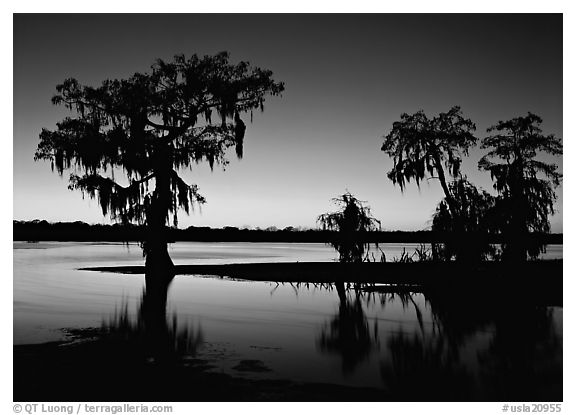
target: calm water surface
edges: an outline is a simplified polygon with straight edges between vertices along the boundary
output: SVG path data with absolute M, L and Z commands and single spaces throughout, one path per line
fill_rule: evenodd
M 417 293 L 404 294 L 358 293 L 349 290 L 344 299 L 331 287 L 236 281 L 198 276 L 177 276 L 169 288 L 167 309 L 169 318 L 176 317 L 178 329 L 189 329 L 201 342 L 196 356 L 210 361 L 216 371 L 257 378 L 286 378 L 302 381 L 327 382 L 358 386 L 391 387 L 402 384 L 403 378 L 421 378 L 418 370 L 433 364 L 435 372 L 454 371 L 478 378 L 491 375 L 485 371 L 515 362 L 516 355 L 527 356 L 547 371 L 556 371 L 562 367 L 562 307 L 514 307 L 494 310 L 493 305 L 469 304 L 470 310 L 462 310 L 466 293 L 459 299 L 436 298 Z M 36 243 L 14 242 L 14 344 L 41 343 L 65 338 L 69 330 L 98 327 L 117 318 L 119 311 L 126 309 L 130 319 L 136 319 L 144 287 L 144 276 L 81 271 L 77 268 L 92 266 L 139 265 L 144 262 L 138 245 L 48 242 Z M 321 244 L 243 243 L 178 243 L 171 246 L 171 256 L 176 264 L 203 264 L 292 261 L 331 261 L 335 259 L 334 250 Z M 403 249 L 411 253 L 417 244 L 383 244 L 382 248 L 389 260 L 402 254 Z M 562 258 L 562 245 L 548 247 L 547 258 Z M 257 370 L 242 368 L 241 361 L 258 361 Z

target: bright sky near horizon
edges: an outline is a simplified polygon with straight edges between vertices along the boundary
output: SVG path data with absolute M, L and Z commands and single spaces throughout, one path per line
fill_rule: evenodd
M 348 190 L 369 204 L 385 229 L 424 230 L 443 192 L 435 179 L 421 185 L 409 184 L 404 194 L 385 177 L 393 162 L 380 150 L 383 137 L 402 113 L 422 109 L 431 117 L 457 104 L 476 123 L 478 137 L 486 136 L 486 128 L 498 121 L 533 112 L 543 117 L 543 132 L 562 136 L 562 15 L 485 15 L 14 15 L 14 219 L 107 223 L 96 201 L 82 198 L 80 193 L 67 190 L 67 177 L 51 173 L 49 164 L 32 160 L 41 128 L 52 129 L 68 112 L 49 103 L 57 84 L 68 77 L 76 77 L 82 84 L 97 85 L 107 78 L 121 78 L 147 70 L 156 58 L 170 59 L 174 54 L 213 54 L 223 50 L 230 51 L 232 61 L 249 60 L 253 65 L 272 70 L 276 79 L 287 84 L 282 97 L 268 99 L 263 113 L 255 112 L 253 123 L 248 121 L 243 159 L 237 161 L 232 151 L 226 171 L 200 164 L 184 176 L 189 183 L 196 183 L 209 203 L 188 217 L 179 214 L 180 226 L 314 226 L 317 215 L 334 208 L 329 199 Z M 490 176 L 475 167 L 484 150 L 476 149 L 465 162 L 464 171 L 472 182 L 492 192 Z M 562 232 L 562 187 L 558 188 L 558 214 L 551 218 L 553 232 Z M 562 171 L 562 159 L 550 160 L 560 165 Z

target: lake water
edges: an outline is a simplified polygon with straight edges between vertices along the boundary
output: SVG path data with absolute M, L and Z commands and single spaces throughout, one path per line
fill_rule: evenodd
M 216 371 L 254 378 L 273 378 L 392 389 L 401 387 L 406 379 L 426 381 L 430 373 L 464 376 L 480 391 L 495 373 L 510 364 L 532 367 L 531 375 L 548 379 L 562 371 L 562 308 L 487 304 L 478 301 L 466 302 L 466 292 L 458 299 L 445 299 L 419 293 L 360 293 L 349 290 L 343 299 L 332 286 L 278 284 L 271 282 L 252 282 L 197 276 L 177 276 L 169 287 L 167 307 L 168 321 L 177 316 L 177 330 L 188 329 L 198 340 L 197 357 L 209 361 Z M 71 330 L 101 327 L 116 319 L 124 309 L 129 319 L 137 320 L 144 287 L 144 276 L 77 270 L 82 267 L 144 264 L 139 246 L 108 243 L 14 242 L 14 344 L 32 344 L 65 339 Z M 304 261 L 334 261 L 336 256 L 333 250 L 323 244 L 270 243 L 191 243 L 172 243 L 170 252 L 175 264 L 205 264 Z M 382 244 L 382 248 L 389 260 L 401 256 L 404 249 L 411 254 L 417 244 Z M 562 245 L 548 246 L 546 258 L 562 258 Z M 527 373 L 511 371 L 512 380 Z

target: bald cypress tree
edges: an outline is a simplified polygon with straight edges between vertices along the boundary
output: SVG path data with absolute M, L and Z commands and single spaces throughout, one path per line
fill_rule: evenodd
M 504 237 L 503 250 L 504 259 L 512 261 L 525 261 L 528 256 L 535 258 L 542 252 L 544 245 L 538 238 L 530 237 L 532 233 L 550 233 L 549 215 L 553 214 L 556 197 L 555 188 L 560 185 L 562 177 L 556 164 L 544 161 L 538 157 L 547 154 L 560 157 L 563 152 L 561 140 L 552 134 L 544 135 L 541 128 L 542 118 L 529 112 L 527 115 L 500 122 L 488 129 L 489 135 L 482 140 L 482 148 L 490 150 L 478 163 L 480 170 L 489 171 L 494 182 L 494 189 L 499 193 L 498 206 L 501 231 Z
M 179 208 L 187 213 L 196 205 L 206 202 L 196 185 L 186 183 L 181 177 L 181 171 L 201 162 L 208 162 L 212 169 L 215 164 L 226 165 L 226 149 L 234 147 L 238 157 L 242 157 L 245 125 L 240 116 L 263 106 L 267 96 L 280 94 L 284 88 L 283 83 L 273 81 L 271 71 L 253 67 L 246 62 L 230 63 L 228 53 L 223 52 L 213 56 L 193 56 L 187 59 L 179 54 L 170 62 L 158 59 L 149 73 L 137 73 L 126 79 L 105 80 L 99 87 L 84 86 L 74 79 L 67 79 L 56 87 L 57 93 L 52 99 L 52 104 L 65 106 L 73 114 L 59 122 L 54 130 L 43 129 L 34 160 L 48 160 L 60 176 L 70 169 L 69 187 L 97 200 L 104 214 L 116 221 L 146 225 L 148 234 L 143 244 L 146 261 L 147 272 L 153 267 L 160 267 L 165 271 L 173 266 L 167 250 L 166 224 L 177 224 Z
M 418 186 L 424 178 L 434 178 L 439 180 L 444 196 L 441 207 L 441 223 L 450 225 L 442 229 L 456 235 L 463 235 L 467 232 L 468 222 L 472 219 L 467 217 L 468 213 L 458 192 L 459 186 L 452 184 L 462 179 L 461 170 L 462 157 L 468 155 L 469 149 L 476 144 L 477 138 L 473 135 L 477 126 L 469 119 L 464 117 L 459 106 L 454 106 L 448 111 L 430 119 L 422 110 L 412 114 L 402 114 L 400 120 L 393 123 L 392 129 L 385 137 L 381 149 L 393 159 L 393 167 L 388 173 L 388 178 L 403 191 L 407 182 L 414 180 Z M 459 249 L 457 258 L 464 259 L 468 255 L 463 255 L 464 251 Z

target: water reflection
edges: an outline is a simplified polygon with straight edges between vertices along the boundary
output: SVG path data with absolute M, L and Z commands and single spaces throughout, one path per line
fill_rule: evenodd
M 487 348 L 478 354 L 478 359 L 481 366 L 480 377 L 487 396 L 508 400 L 525 400 L 525 396 L 530 396 L 532 400 L 562 400 L 562 341 L 555 327 L 552 310 L 545 307 L 516 306 L 509 309 L 507 313 L 502 313 L 494 321 L 494 334 Z
M 177 363 L 184 358 L 196 355 L 197 351 L 204 341 L 202 329 L 200 325 L 195 330 L 188 325 L 179 324 L 177 314 L 173 314 L 170 319 L 167 315 L 168 292 L 174 278 L 174 274 L 161 273 L 156 275 L 146 274 L 146 284 L 141 297 L 139 309 L 134 320 L 128 310 L 128 305 L 125 301 L 109 320 L 102 325 L 102 341 L 117 343 L 120 348 L 119 352 L 127 350 L 132 357 L 139 358 L 148 363 L 160 364 Z
M 352 373 L 357 365 L 368 357 L 373 350 L 378 348 L 378 333 L 377 323 L 371 331 L 371 329 L 363 309 L 360 292 L 356 290 L 352 298 L 348 298 L 343 283 L 335 283 L 339 299 L 338 313 L 326 325 L 322 327 L 317 343 L 320 351 L 328 353 L 336 353 L 341 357 L 342 365 L 342 371 L 345 376 Z
M 507 293 L 482 290 L 463 296 L 446 289 L 423 289 L 418 294 L 413 287 L 357 286 L 336 287 L 339 304 L 337 314 L 320 327 L 317 343 L 319 352 L 340 355 L 342 373 L 346 376 L 352 373 L 359 364 L 374 353 L 378 359 L 384 396 L 403 401 L 532 400 L 562 400 L 562 339 L 556 326 L 552 308 L 533 304 L 524 298 L 516 298 Z M 368 318 L 365 309 L 372 310 L 378 307 L 383 311 L 398 301 L 405 310 L 411 309 L 416 317 L 417 329 L 410 330 L 399 323 L 396 329 L 379 331 L 377 317 Z M 415 295 L 424 300 L 424 309 L 415 299 Z
M 413 298 L 416 293 L 400 288 L 400 292 L 380 292 L 381 302 L 384 306 L 394 300 L 399 299 L 405 308 L 412 306 L 417 317 L 419 330 L 410 333 L 402 328 L 390 334 L 386 342 L 386 353 L 381 357 L 380 370 L 384 388 L 391 396 L 395 396 L 398 400 L 425 401 L 443 401 L 470 400 L 474 382 L 465 362 L 461 359 L 460 352 L 463 342 L 463 333 L 457 328 L 444 324 L 445 320 L 436 311 L 443 308 L 427 291 L 423 290 L 425 305 L 432 320 L 429 327 L 424 323 L 423 312 Z M 460 308 L 450 310 L 461 316 L 466 316 L 466 309 Z
M 385 388 L 389 394 L 399 400 L 424 401 L 443 401 L 466 400 L 470 399 L 469 392 L 470 376 L 461 363 L 458 358 L 457 350 L 450 347 L 448 339 L 437 335 L 425 336 L 414 333 L 410 334 L 401 331 L 387 339 L 387 358 L 382 360 L 380 368 L 382 378 Z

